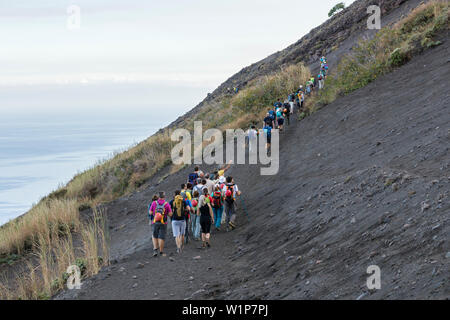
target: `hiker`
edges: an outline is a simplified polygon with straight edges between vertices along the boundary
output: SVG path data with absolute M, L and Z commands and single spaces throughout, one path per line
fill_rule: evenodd
M 268 150 L 270 148 L 271 144 L 271 133 L 272 127 L 267 125 L 263 127 L 263 132 L 266 138 L 266 150 Z
M 164 247 L 165 237 L 167 229 L 167 218 L 172 216 L 172 212 L 170 204 L 165 200 L 165 192 L 159 192 L 159 199 L 153 202 L 150 207 L 149 212 L 152 222 L 152 233 L 153 251 L 153 255 L 155 258 L 158 254 L 158 248 L 160 256 L 167 256 L 164 252 Z
M 235 199 L 236 201 L 236 196 L 241 194 L 238 189 L 237 185 L 235 185 L 232 177 L 228 176 L 226 179 L 226 183 L 222 191 L 224 194 L 224 212 L 226 217 L 227 231 L 233 230 L 236 226 L 236 206 Z
M 256 125 L 252 125 L 250 129 L 247 131 L 247 135 L 249 148 L 249 152 L 251 152 L 254 150 L 252 149 L 257 149 L 257 137 L 258 133 L 255 126 Z
M 200 178 L 197 179 L 197 183 L 193 188 L 193 192 L 198 191 L 200 195 L 201 194 L 203 193 L 204 184 L 202 182 L 204 181 Z M 205 182 L 206 184 L 206 181 Z
M 303 109 L 304 100 L 305 98 L 303 90 L 302 92 L 301 90 L 299 94 L 300 96 L 300 106 L 299 111 L 300 113 Z
M 311 85 L 309 80 L 306 84 L 306 94 L 309 95 L 311 94 Z
M 186 186 L 186 184 L 182 184 L 181 187 L 181 195 L 183 198 L 183 200 L 187 200 L 191 201 L 192 197 L 192 186 L 189 182 Z M 184 241 L 187 245 L 189 238 L 189 228 L 191 215 L 190 214 L 191 210 L 188 210 L 186 213 L 186 218 L 185 216 L 186 224 L 185 235 L 184 240 L 186 241 Z
M 276 99 L 278 100 L 274 103 L 274 107 L 277 108 L 281 107 L 282 105 L 281 101 L 279 100 L 281 99 Z
M 206 174 L 207 178 L 205 180 L 205 186 L 208 190 L 209 194 L 213 193 L 214 192 L 215 184 L 213 180 L 214 180 L 214 174 Z
M 268 126 L 270 126 L 272 129 L 274 126 L 274 118 L 269 111 L 266 115 L 266 116 L 263 121 L 263 127 Z
M 173 236 L 175 237 L 177 249 L 177 253 L 181 253 L 183 247 L 187 221 L 186 217 L 188 212 L 192 206 L 190 201 L 185 198 L 184 200 L 180 190 L 176 190 L 174 195 L 174 199 L 169 203 L 172 209 L 172 217 L 171 215 L 172 223 L 172 228 Z
M 286 120 L 287 121 L 287 125 L 291 124 L 290 123 L 290 113 L 291 115 L 290 104 L 289 105 L 288 101 L 285 101 L 284 105 L 282 106 L 284 107 L 283 112 L 283 116 Z
M 231 160 L 227 163 L 228 164 L 224 166 L 220 168 L 219 167 L 217 174 L 219 178 L 223 176 L 224 178 L 225 173 L 230 169 L 231 165 L 234 162 Z
M 188 182 L 192 184 L 194 187 L 197 183 L 197 179 L 199 178 L 199 175 L 200 171 L 198 166 L 196 166 L 193 173 L 189 174 L 188 178 Z
M 281 132 L 283 129 L 284 121 L 283 110 L 281 107 L 277 109 L 277 113 L 276 114 L 278 127 Z
M 324 85 L 324 82 L 323 75 L 320 73 L 317 77 L 319 85 L 319 90 L 323 89 Z
M 220 231 L 221 221 L 222 223 L 223 203 L 223 194 L 219 186 L 216 186 L 214 191 L 211 195 L 212 201 L 211 205 L 212 207 L 215 224 L 215 229 L 216 231 Z
M 200 221 L 200 216 L 198 213 L 198 209 L 199 197 L 200 195 L 198 191 L 194 191 L 193 193 L 193 197 L 191 201 L 193 212 L 192 216 L 191 217 L 191 229 L 193 238 L 196 242 L 200 240 L 200 228 L 201 230 Z
M 210 198 L 208 194 L 208 190 L 205 188 L 202 195 L 200 196 L 197 211 L 197 213 L 200 217 L 201 232 L 202 244 L 202 249 L 206 248 L 206 247 L 210 248 L 210 234 L 211 226 L 214 222 L 213 210 L 212 210 Z
M 296 94 L 295 93 L 291 93 L 288 97 L 288 102 L 290 106 L 290 113 L 293 114 L 294 112 L 294 104 L 296 96 Z
M 191 190 L 187 189 L 187 184 L 182 183 L 184 184 L 181 184 L 181 188 L 180 193 L 184 200 L 191 200 L 192 196 L 191 194 Z M 188 185 L 190 184 L 189 182 Z

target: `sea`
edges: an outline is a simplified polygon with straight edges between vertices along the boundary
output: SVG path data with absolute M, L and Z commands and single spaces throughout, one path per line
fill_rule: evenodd
M 163 119 L 154 112 L 140 112 L 132 113 L 124 111 L 123 113 L 117 112 L 112 114 L 86 115 L 32 115 L 8 116 L 0 118 L 0 226 L 26 212 L 43 197 L 65 184 L 76 174 L 90 168 L 100 161 L 111 158 L 115 152 L 123 151 L 148 137 L 174 120 L 176 115 L 172 114 Z

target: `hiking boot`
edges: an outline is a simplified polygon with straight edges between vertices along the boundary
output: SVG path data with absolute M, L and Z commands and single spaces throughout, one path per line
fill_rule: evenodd
M 206 242 L 206 245 L 209 249 L 211 246 L 209 242 Z
M 153 249 L 153 257 L 157 257 L 158 255 L 158 249 Z

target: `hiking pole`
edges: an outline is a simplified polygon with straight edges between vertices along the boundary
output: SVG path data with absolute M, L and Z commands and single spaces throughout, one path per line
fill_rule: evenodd
M 247 213 L 245 202 L 242 196 L 238 197 L 240 198 L 242 205 L 242 206 L 247 217 L 248 222 L 250 222 L 248 212 Z

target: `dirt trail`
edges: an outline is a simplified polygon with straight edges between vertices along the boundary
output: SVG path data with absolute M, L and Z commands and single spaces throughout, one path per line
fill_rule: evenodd
M 191 169 L 183 170 L 142 191 L 110 203 L 107 207 L 112 239 L 113 264 L 85 282 L 81 290 L 67 291 L 57 295 L 57 299 L 343 299 L 436 299 L 449 298 L 449 241 L 450 147 L 449 77 L 449 45 L 447 37 L 444 44 L 428 51 L 396 71 L 377 80 L 366 87 L 338 100 L 304 120 L 293 124 L 282 135 L 280 173 L 275 176 L 261 177 L 257 166 L 234 166 L 230 172 L 244 193 L 250 220 L 249 224 L 241 208 L 238 229 L 232 232 L 213 234 L 212 249 L 205 251 L 197 249 L 198 243 L 191 243 L 181 255 L 175 255 L 174 239 L 168 236 L 167 249 L 168 257 L 151 258 L 151 243 L 146 208 L 153 193 L 162 189 L 171 194 L 186 178 Z M 370 293 L 366 286 L 368 265 L 379 265 L 382 273 L 382 289 Z

